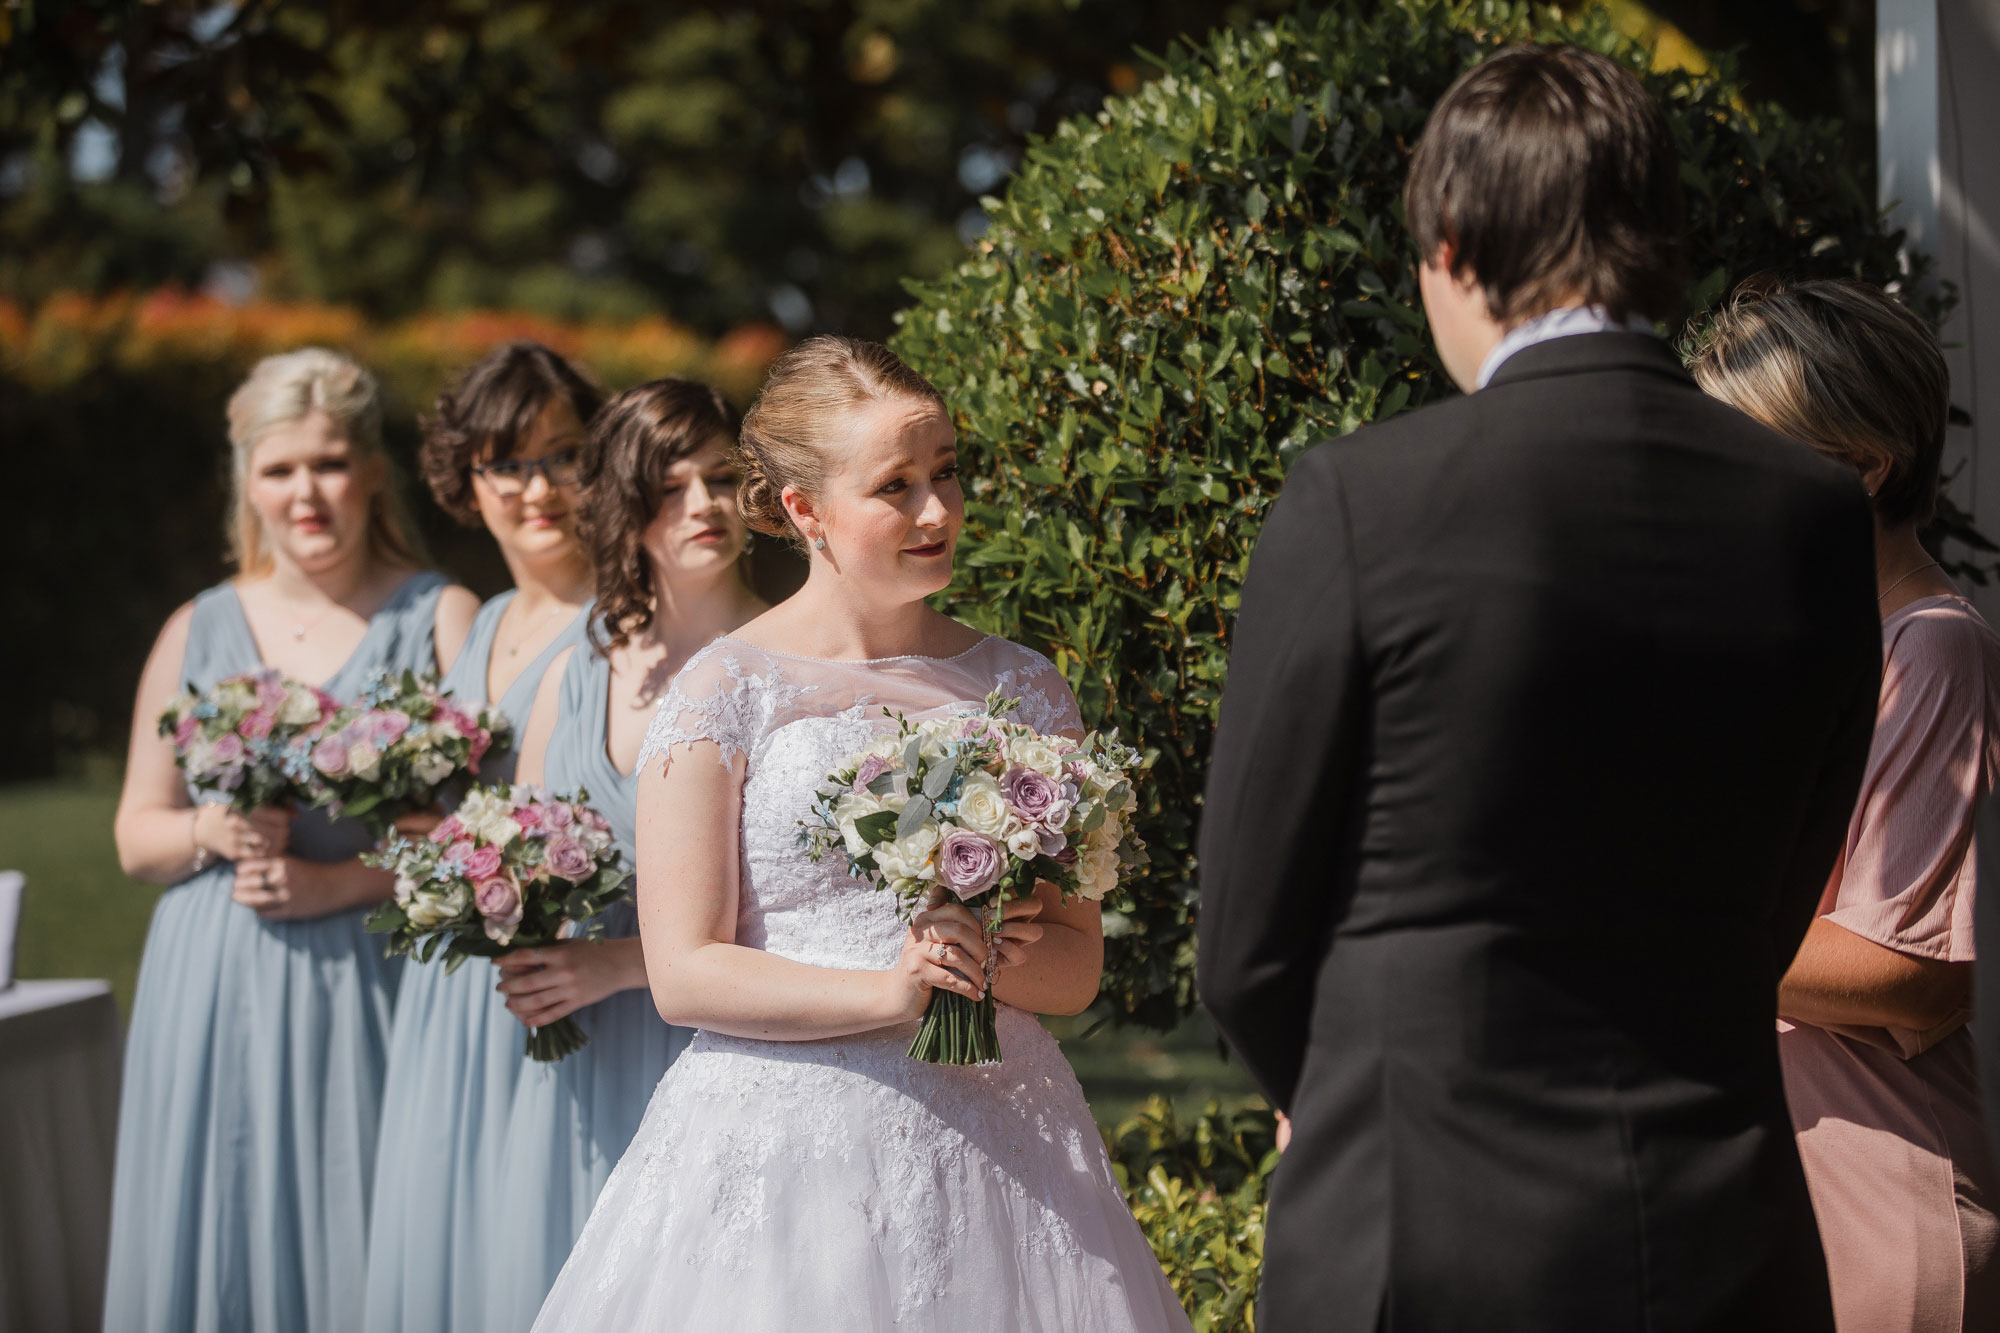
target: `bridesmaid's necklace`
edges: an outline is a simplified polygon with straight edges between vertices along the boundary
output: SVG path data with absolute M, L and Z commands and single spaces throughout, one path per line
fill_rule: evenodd
M 1878 601 L 1883 600 L 1905 581 L 1926 569 L 1940 566 L 1938 561 L 1931 560 L 1912 569 L 1899 578 L 1878 594 Z
M 507 648 L 507 654 L 510 658 L 517 656 L 528 639 L 530 631 L 536 630 L 554 614 L 567 609 L 574 609 L 564 603 L 558 602 L 534 618 L 516 637 L 512 645 Z

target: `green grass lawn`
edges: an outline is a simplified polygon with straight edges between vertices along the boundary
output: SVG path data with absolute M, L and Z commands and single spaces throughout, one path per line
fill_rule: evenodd
M 128 1012 L 149 919 L 159 890 L 130 881 L 120 871 L 112 838 L 112 821 L 118 793 L 114 778 L 0 786 L 0 869 L 22 870 L 28 882 L 19 942 L 17 973 L 24 978 L 97 977 L 111 980 L 122 1012 Z M 1241 1067 L 1220 1057 L 1212 1027 L 1198 1017 L 1171 1034 L 1092 1028 L 1089 1020 L 1050 1020 L 1101 1123 L 1116 1123 L 1150 1095 L 1165 1094 L 1183 1111 L 1194 1111 L 1211 1097 L 1235 1107 L 1256 1097 Z

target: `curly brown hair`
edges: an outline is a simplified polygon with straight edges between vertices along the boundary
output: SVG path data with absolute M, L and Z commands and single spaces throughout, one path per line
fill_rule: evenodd
M 552 401 L 566 399 L 580 423 L 587 425 L 604 402 L 604 393 L 583 371 L 541 343 L 517 340 L 501 345 L 465 372 L 436 401 L 434 412 L 420 422 L 423 437 L 418 456 L 420 472 L 438 505 L 464 525 L 477 527 L 480 521 L 472 486 L 473 466 L 511 454 L 521 433 L 530 428 Z
M 604 653 L 623 646 L 650 625 L 656 604 L 652 569 L 642 545 L 643 532 L 659 511 L 670 467 L 718 439 L 733 451 L 737 423 L 735 415 L 719 391 L 705 383 L 665 376 L 624 391 L 605 404 L 592 422 L 581 471 L 580 535 L 596 569 L 596 600 L 590 625 L 592 642 Z

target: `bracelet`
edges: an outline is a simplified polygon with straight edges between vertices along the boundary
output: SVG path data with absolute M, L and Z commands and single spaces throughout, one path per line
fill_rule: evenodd
M 191 874 L 200 874 L 209 863 L 210 850 L 198 842 L 198 832 L 199 808 L 193 812 L 190 827 L 190 840 L 194 850 L 192 861 Z

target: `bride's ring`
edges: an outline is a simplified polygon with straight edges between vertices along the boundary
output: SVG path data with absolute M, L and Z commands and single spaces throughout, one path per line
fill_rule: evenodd
M 945 961 L 949 947 L 945 942 L 939 942 L 934 945 L 932 951 L 933 961 L 941 964 Z

